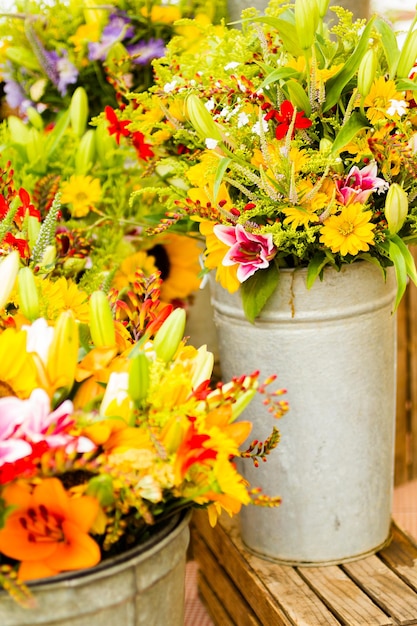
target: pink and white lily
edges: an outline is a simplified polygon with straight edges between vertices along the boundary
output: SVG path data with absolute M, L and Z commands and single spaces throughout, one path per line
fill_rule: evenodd
M 373 192 L 382 193 L 388 190 L 389 185 L 384 179 L 377 176 L 377 163 L 372 162 L 360 170 L 357 166 L 353 166 L 347 175 L 344 179 L 336 182 L 338 200 L 345 206 L 354 202 L 364 204 Z
M 259 269 L 263 269 L 268 267 L 270 262 L 276 254 L 277 250 L 273 243 L 273 239 L 272 234 L 261 235 L 257 235 L 247 231 L 242 225 L 228 226 L 218 224 L 214 226 L 213 231 L 217 238 L 230 248 L 224 257 L 222 263 L 225 266 L 230 266 L 238 264 L 237 277 L 241 284 L 250 277 Z

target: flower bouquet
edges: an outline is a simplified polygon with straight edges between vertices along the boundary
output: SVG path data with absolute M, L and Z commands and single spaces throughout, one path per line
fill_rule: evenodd
M 33 275 L 29 267 L 19 267 L 19 254 L 14 250 L 0 262 L 1 306 L 0 360 L 1 364 L 0 433 L 0 582 L 22 603 L 29 592 L 22 582 L 93 567 L 109 556 L 120 554 L 141 542 L 177 512 L 195 507 L 207 508 L 213 524 L 221 510 L 235 515 L 243 504 L 278 505 L 279 498 L 267 497 L 246 483 L 233 462 L 237 456 L 263 461 L 278 442 L 278 430 L 274 427 L 268 440 L 253 442 L 244 452 L 239 449 L 250 433 L 251 423 L 235 420 L 257 392 L 261 393 L 268 410 L 278 418 L 288 409 L 279 391 L 269 392 L 266 387 L 274 378 L 261 385 L 258 372 L 210 387 L 213 358 L 203 345 L 198 349 L 187 345 L 183 338 L 185 310 L 160 305 L 159 294 L 161 281 L 157 273 L 148 278 L 138 269 L 134 293 L 130 293 L 130 309 L 118 299 L 118 292 L 94 291 L 83 308 L 65 307 L 52 318 L 36 307 L 41 295 L 33 285 Z
M 106 105 L 115 106 L 118 101 L 120 87 L 126 85 L 136 90 L 147 89 L 152 83 L 152 60 L 164 55 L 166 44 L 174 34 L 184 33 L 188 38 L 187 46 L 193 38 L 189 27 L 175 23 L 182 18 L 196 18 L 202 21 L 218 21 L 225 11 L 222 2 L 205 3 L 200 1 L 161 2 L 157 0 L 118 0 L 104 4 L 94 0 L 81 3 L 71 0 L 58 0 L 53 2 L 17 0 L 16 12 L 0 15 L 0 30 L 2 42 L 0 50 L 0 71 L 4 84 L 5 100 L 10 108 L 23 116 L 29 107 L 34 107 L 48 118 L 68 106 L 71 95 L 78 86 L 84 86 L 88 94 L 93 114 L 101 113 Z
M 297 0 L 291 7 L 272 0 L 263 16 L 253 8 L 243 11 L 240 29 L 209 25 L 200 41 L 200 50 L 191 54 L 180 49 L 174 38 L 169 45 L 166 56 L 154 62 L 156 84 L 145 94 L 131 94 L 132 106 L 118 112 L 119 120 L 129 119 L 132 130 L 141 130 L 155 155 L 149 161 L 160 175 L 153 209 L 142 215 L 143 221 L 158 222 L 157 231 L 171 227 L 198 228 L 206 243 L 204 263 L 207 270 L 215 270 L 217 280 L 230 292 L 240 291 L 246 316 L 253 323 L 274 291 L 282 268 L 308 268 L 307 286 L 311 286 L 328 265 L 338 270 L 344 265 L 363 260 L 376 264 L 383 271 L 394 265 L 398 283 L 396 306 L 403 295 L 408 277 L 416 281 L 414 262 L 407 246 L 416 242 L 416 216 L 417 212 L 415 67 L 417 41 L 414 20 L 400 50 L 394 26 L 378 16 L 353 22 L 351 13 L 339 7 L 331 7 L 327 18 L 328 1 Z
M 263 490 L 280 493 L 285 504 L 278 509 L 243 508 L 240 516 L 242 539 L 256 554 L 287 563 L 335 563 L 372 553 L 388 541 L 391 521 L 396 393 L 396 310 L 409 278 L 416 283 L 416 269 L 409 245 L 415 243 L 417 214 L 415 64 L 417 55 L 416 16 L 401 48 L 394 25 L 379 17 L 353 21 L 351 13 L 324 0 L 296 0 L 291 5 L 272 0 L 263 14 L 253 8 L 244 11 L 238 28 L 208 26 L 200 41 L 201 50 L 188 54 L 174 37 L 164 58 L 154 61 L 155 85 L 144 94 L 131 94 L 131 105 L 116 112 L 120 123 L 129 120 L 129 130 L 142 132 L 155 155 L 147 162 L 160 179 L 151 189 L 155 200 L 149 208 L 143 204 L 144 190 L 134 192 L 132 202 L 151 233 L 176 228 L 200 233 L 205 242 L 204 267 L 212 276 L 214 316 L 219 338 L 220 367 L 225 377 L 243 367 L 276 371 L 290 395 L 291 418 L 282 424 L 280 451 L 260 473 Z M 244 413 L 254 424 L 255 437 L 263 438 L 264 425 L 255 400 Z M 250 482 L 254 479 L 251 468 L 243 470 Z

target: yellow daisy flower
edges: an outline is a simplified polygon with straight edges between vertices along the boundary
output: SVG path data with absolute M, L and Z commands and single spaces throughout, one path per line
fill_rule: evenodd
M 340 214 L 330 216 L 325 222 L 321 230 L 320 242 L 329 248 L 334 253 L 340 252 L 343 257 L 349 254 L 356 255 L 359 251 L 369 251 L 369 244 L 373 245 L 374 239 L 374 232 L 375 224 L 369 223 L 372 216 L 372 211 L 363 211 L 363 206 L 359 203 L 353 203 L 344 207 Z
M 299 194 L 300 201 L 300 205 L 298 206 L 287 207 L 282 210 L 285 215 L 284 224 L 291 224 L 295 229 L 299 226 L 307 227 L 312 222 L 317 221 L 319 214 L 328 206 L 330 199 L 324 192 L 317 192 L 311 200 L 304 200 L 305 196 L 312 190 L 313 185 L 310 181 L 302 180 L 299 184 L 297 190 Z
M 42 316 L 53 322 L 63 310 L 72 310 L 76 319 L 81 322 L 89 322 L 89 312 L 88 297 L 87 293 L 79 289 L 76 283 L 63 277 L 58 279 L 53 281 L 45 280 L 39 280 L 38 284 L 41 294 L 41 298 Z
M 61 202 L 64 204 L 69 204 L 71 213 L 73 217 L 78 218 L 85 217 L 91 210 L 95 210 L 95 205 L 101 198 L 101 187 L 100 180 L 91 176 L 77 175 L 72 175 L 69 180 L 61 185 L 61 193 L 62 191 Z
M 382 76 L 375 80 L 364 102 L 364 106 L 366 110 L 366 116 L 372 124 L 374 124 L 379 121 L 387 119 L 387 112 L 391 106 L 391 100 L 395 100 L 399 101 L 403 99 L 403 94 L 397 91 L 395 83 L 393 80 L 387 80 Z

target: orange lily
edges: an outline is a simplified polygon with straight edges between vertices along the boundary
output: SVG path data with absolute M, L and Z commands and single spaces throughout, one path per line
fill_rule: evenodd
M 54 575 L 62 571 L 82 569 L 96 565 L 101 559 L 100 548 L 88 533 L 99 511 L 99 502 L 90 496 L 71 498 L 57 478 L 47 478 L 32 489 L 27 483 L 17 482 L 5 487 L 2 494 L 7 506 L 16 507 L 6 519 L 5 525 L 0 531 L 0 552 L 21 562 L 18 574 L 22 580 L 27 580 Z

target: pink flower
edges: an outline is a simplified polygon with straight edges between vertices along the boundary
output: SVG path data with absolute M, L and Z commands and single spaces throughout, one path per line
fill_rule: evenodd
M 30 398 L 23 400 L 13 396 L 0 398 L 0 466 L 23 458 L 32 454 L 32 446 L 44 442 L 48 448 L 64 447 L 67 452 L 87 452 L 93 450 L 95 446 L 88 438 L 74 436 L 68 432 L 74 421 L 71 415 L 73 411 L 73 403 L 68 400 L 62 403 L 56 410 L 51 412 L 50 400 L 46 392 L 42 389 L 35 389 L 31 394 Z
M 262 235 L 256 235 L 246 231 L 242 225 L 238 224 L 235 226 L 214 225 L 213 231 L 219 240 L 230 247 L 230 249 L 223 258 L 222 264 L 225 266 L 239 265 L 237 272 L 237 279 L 242 283 L 255 273 L 258 269 L 267 268 L 271 259 L 276 255 L 276 249 L 273 243 L 272 234 Z
M 353 166 L 344 180 L 336 181 L 338 199 L 342 204 L 347 205 L 353 202 L 364 204 L 372 192 L 376 191 L 382 193 L 388 189 L 389 185 L 384 179 L 377 177 L 377 164 L 373 162 L 361 169 L 356 166 Z

